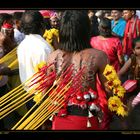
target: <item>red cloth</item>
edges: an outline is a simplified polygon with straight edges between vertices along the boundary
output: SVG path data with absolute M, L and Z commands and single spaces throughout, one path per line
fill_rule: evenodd
M 123 53 L 128 55 L 129 57 L 132 53 L 132 40 L 138 36 L 140 36 L 140 19 L 138 19 L 137 15 L 136 17 L 129 20 L 127 22 L 124 34 L 123 45 Z
M 99 124 L 97 117 L 91 117 L 91 118 L 80 116 L 67 115 L 64 117 L 54 116 L 54 118 L 52 128 L 54 130 L 108 130 L 110 125 L 110 123 L 112 116 L 111 112 L 108 109 L 106 94 L 99 80 L 98 75 L 96 78 L 97 83 L 96 81 L 96 86 L 98 94 L 98 98 L 100 106 L 103 112 L 103 119 L 100 125 Z M 90 124 L 91 122 L 92 127 L 87 127 L 87 122 L 89 118 Z
M 98 121 L 96 117 L 91 117 L 91 118 L 80 116 L 68 115 L 64 117 L 61 117 L 55 116 L 53 122 L 52 126 L 52 130 L 99 130 L 99 125 Z M 87 127 L 87 123 L 88 119 L 91 124 L 91 127 Z
M 90 43 L 93 48 L 104 51 L 107 55 L 110 61 L 110 64 L 114 66 L 115 70 L 118 71 L 120 70 L 120 66 L 118 58 L 117 54 L 118 55 L 123 55 L 123 51 L 121 42 L 120 42 L 119 38 L 113 37 L 103 39 L 99 36 L 95 37 L 92 37 Z
M 99 103 L 101 108 L 103 112 L 103 119 L 100 126 L 100 130 L 108 130 L 110 125 L 110 120 L 111 122 L 112 115 L 108 108 L 107 98 L 106 97 L 106 93 L 103 88 L 97 75 L 96 78 L 96 85 L 98 96 Z
M 8 23 L 4 23 L 2 27 L 2 28 L 11 29 L 13 28 L 13 25 Z

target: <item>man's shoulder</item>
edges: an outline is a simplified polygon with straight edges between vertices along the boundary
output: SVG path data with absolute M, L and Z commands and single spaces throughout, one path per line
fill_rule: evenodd
M 87 51 L 85 52 L 91 55 L 93 55 L 98 58 L 102 57 L 106 57 L 107 56 L 105 52 L 94 48 L 91 48 L 84 50 Z
M 86 49 L 85 51 L 93 53 L 100 53 L 104 52 L 95 48 L 88 48 L 90 49 Z

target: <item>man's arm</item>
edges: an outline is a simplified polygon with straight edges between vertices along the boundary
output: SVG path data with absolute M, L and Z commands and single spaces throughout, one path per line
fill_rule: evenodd
M 129 69 L 131 65 L 131 59 L 129 59 L 120 70 L 118 73 L 119 78 L 121 78 L 121 76 L 123 76 Z
M 8 75 L 6 76 L 18 75 L 19 73 L 19 69 L 16 69 L 12 70 L 8 67 L 2 64 L 0 64 L 0 75 Z
M 106 84 L 107 80 L 106 78 L 103 74 L 104 70 L 107 64 L 109 64 L 109 61 L 107 55 L 103 52 L 102 51 L 99 55 L 98 59 L 97 63 L 98 61 L 97 65 L 98 63 L 98 75 L 101 83 L 103 87 L 107 93 L 107 95 L 108 99 L 111 95 L 112 97 L 112 93 L 107 86 L 107 82 Z
M 11 69 L 8 67 L 2 64 L 0 64 L 0 75 L 9 75 L 11 73 Z

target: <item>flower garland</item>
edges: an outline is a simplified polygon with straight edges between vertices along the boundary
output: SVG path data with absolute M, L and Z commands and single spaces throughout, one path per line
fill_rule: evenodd
M 53 28 L 49 30 L 46 30 L 43 36 L 50 45 L 52 46 L 53 36 L 56 36 L 58 40 L 59 43 L 59 30 L 58 30 L 54 28 Z
M 42 67 L 47 65 L 45 61 L 43 61 L 41 62 L 34 67 L 35 72 L 38 72 Z
M 123 117 L 128 115 L 128 111 L 126 105 L 124 105 L 124 103 L 122 101 L 123 97 L 124 99 L 124 94 L 126 93 L 125 89 L 121 86 L 121 82 L 118 77 L 116 72 L 113 66 L 107 64 L 103 73 L 103 74 L 106 78 L 108 80 L 107 83 L 108 88 L 113 91 L 113 96 L 108 99 L 108 108 L 111 110 L 109 111 L 116 112 L 117 116 L 118 115 L 124 116 Z
M 33 99 L 33 101 L 37 103 L 38 104 L 39 104 L 42 98 L 43 93 L 41 91 L 40 93 L 36 93 Z
M 43 95 L 42 92 L 37 93 L 39 92 L 35 93 L 35 95 L 33 99 L 37 104 L 40 103 L 42 96 Z M 39 71 L 42 67 L 47 65 L 45 61 L 43 61 L 41 62 L 34 67 L 34 69 L 36 73 L 39 72 Z

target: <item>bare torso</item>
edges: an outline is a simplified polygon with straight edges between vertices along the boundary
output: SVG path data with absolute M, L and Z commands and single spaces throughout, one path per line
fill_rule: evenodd
M 62 74 L 61 73 L 64 69 L 72 64 L 74 64 L 74 69 L 73 74 L 75 75 L 81 68 L 85 67 L 85 69 L 83 77 L 83 85 L 87 86 L 85 87 L 89 86 L 93 89 L 96 89 L 95 84 L 95 77 L 97 72 L 102 83 L 105 80 L 102 74 L 106 64 L 107 64 L 107 56 L 101 51 L 96 50 L 91 48 L 92 49 L 81 50 L 83 51 L 71 53 L 60 50 L 57 50 L 52 53 L 49 57 L 48 59 L 48 63 L 52 63 L 52 62 L 56 61 L 56 63 L 55 67 L 51 67 L 51 71 L 55 69 L 58 74 Z

